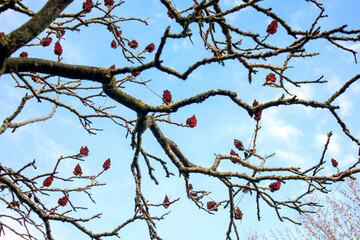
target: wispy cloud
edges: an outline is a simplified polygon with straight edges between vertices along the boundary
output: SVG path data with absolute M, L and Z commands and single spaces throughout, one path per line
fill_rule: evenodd
M 342 152 L 339 142 L 341 140 L 339 136 L 338 135 L 334 133 L 332 137 L 331 138 L 328 148 L 328 154 L 334 156 L 334 157 L 339 156 L 343 153 Z M 316 148 L 320 150 L 324 149 L 324 146 L 327 140 L 327 135 L 325 134 L 316 134 L 315 137 L 315 141 L 314 146 L 316 146 Z
M 173 51 L 178 52 L 180 50 L 188 49 L 190 47 L 189 40 L 187 39 L 185 39 L 181 41 L 181 43 L 178 42 L 180 41 L 175 41 L 171 46 L 173 50 Z
M 265 131 L 267 135 L 286 141 L 292 140 L 292 141 L 298 137 L 303 135 L 302 131 L 297 128 L 294 126 L 284 122 L 281 118 L 280 116 L 281 116 L 280 110 L 273 108 L 266 111 L 266 117 L 262 118 L 264 119 L 264 126 L 266 123 L 267 127 Z
M 282 150 L 278 149 L 274 152 L 276 152 L 276 157 L 289 163 L 294 166 L 303 166 L 311 162 L 311 158 L 308 156 L 300 155 L 295 153 L 289 152 Z
M 341 117 L 346 116 L 351 116 L 354 110 L 354 103 L 346 97 L 342 97 L 342 98 L 343 99 L 339 100 L 340 110 L 340 115 Z

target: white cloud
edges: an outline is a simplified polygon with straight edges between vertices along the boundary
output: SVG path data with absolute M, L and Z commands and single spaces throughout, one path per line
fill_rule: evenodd
M 333 45 L 330 45 L 330 44 L 326 46 L 327 51 L 336 52 L 340 53 L 341 57 L 342 60 L 347 63 L 354 63 L 355 59 L 354 60 L 354 56 L 351 52 L 343 50 Z M 359 52 L 360 50 L 360 43 L 342 43 L 340 44 L 346 48 L 351 49 L 357 52 Z
M 301 29 L 299 22 L 301 21 L 298 21 L 305 17 L 306 13 L 302 10 L 300 10 L 291 15 L 292 28 L 295 29 Z
M 285 141 L 289 141 L 290 140 L 295 136 L 302 135 L 301 131 L 294 127 L 295 126 L 287 125 L 281 125 L 279 124 L 275 125 L 276 124 L 272 125 L 271 124 L 269 132 L 273 133 L 272 134 L 272 136 L 279 138 Z
M 314 90 L 313 86 L 309 84 L 310 85 L 303 85 L 300 87 L 291 86 L 289 89 L 290 93 L 291 93 L 297 96 L 298 99 L 306 99 L 304 100 L 312 99 L 314 96 Z
M 350 91 L 352 91 L 354 93 L 360 93 L 360 84 L 359 83 L 356 83 L 352 84 L 352 85 L 350 89 Z
M 339 157 L 339 161 L 340 161 L 342 166 L 347 165 L 345 166 L 349 166 L 357 162 L 357 159 L 353 156 L 355 155 L 351 154 L 353 155 L 350 154 L 346 155 L 340 159 Z
M 240 5 L 244 3 L 242 0 L 224 0 L 224 4 L 227 5 L 229 5 L 233 7 Z
M 322 118 L 324 119 L 320 119 L 316 122 L 316 126 L 315 126 L 317 131 L 322 132 L 320 131 L 324 131 L 324 126 L 327 126 L 328 122 L 328 119 L 326 118 Z
M 316 77 L 320 77 L 318 76 L 324 75 L 331 72 L 331 70 L 327 68 L 324 68 L 318 67 L 313 69 L 314 75 Z
M 354 103 L 351 101 L 345 99 L 341 99 L 339 102 L 340 108 L 340 115 L 343 116 L 350 116 L 352 115 Z
M 5 34 L 7 34 L 12 31 L 19 27 L 26 22 L 29 18 L 24 15 L 25 14 L 20 14 L 14 11 L 10 10 L 8 11 L 2 12 L 0 15 L 1 29 L 1 31 L 5 32 Z
M 340 79 L 337 75 L 334 75 L 330 78 L 325 80 L 328 80 L 328 83 L 326 84 L 327 88 L 329 91 L 330 92 L 334 92 L 338 90 L 339 90 L 339 89 L 342 85 Z
M 73 64 L 84 64 L 88 63 L 88 61 L 86 57 L 84 57 L 83 53 L 84 51 L 83 46 L 80 44 L 75 44 L 69 41 L 64 41 L 62 44 L 63 49 L 66 54 L 63 59 L 67 62 L 71 62 Z
M 329 145 L 328 144 L 327 154 L 336 157 L 336 156 L 340 156 L 342 152 L 340 146 L 339 142 L 340 138 L 337 134 L 333 134 L 333 136 L 331 137 Z M 322 150 L 324 149 L 325 144 L 327 140 L 327 135 L 325 134 L 316 134 L 315 137 L 315 144 L 314 144 L 317 149 Z
M 360 50 L 360 45 L 359 41 L 358 43 L 347 43 L 347 42 L 343 44 L 345 47 L 356 51 L 359 52 Z
M 276 150 L 275 152 L 277 157 L 290 163 L 289 165 L 298 166 L 303 166 L 303 165 L 311 162 L 311 158 L 307 156 L 304 156 L 293 153 L 288 152 L 281 150 Z
M 273 109 L 268 109 L 263 113 L 267 116 L 263 118 L 264 120 L 264 125 L 267 125 L 266 130 L 266 134 L 270 135 L 272 137 L 278 138 L 285 141 L 293 140 L 302 135 L 304 134 L 300 131 L 300 130 L 293 126 L 288 124 L 285 124 L 283 120 L 280 117 L 280 113 L 278 109 L 276 108 L 271 108 Z
M 179 45 L 179 41 L 175 41 L 171 46 L 174 51 L 177 52 L 180 50 L 181 50 L 189 48 L 190 44 L 188 43 L 190 42 L 188 38 L 185 39 L 184 38 L 180 44 Z

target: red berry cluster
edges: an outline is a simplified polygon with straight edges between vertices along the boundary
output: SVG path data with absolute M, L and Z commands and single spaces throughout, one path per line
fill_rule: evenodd
M 239 140 L 238 139 L 234 139 L 234 144 L 237 149 L 241 151 L 245 150 L 244 149 L 243 143 Z
M 188 184 L 188 187 L 190 191 L 189 192 L 190 196 L 195 197 L 199 196 L 198 195 L 195 191 L 193 191 L 192 192 L 193 188 L 192 184 Z
M 332 157 L 331 162 L 333 167 L 337 167 L 338 166 L 338 162 L 334 159 Z
M 31 76 L 31 79 L 35 82 L 39 81 L 38 80 L 38 78 L 34 76 Z M 29 72 L 32 74 L 36 75 L 36 72 Z
M 191 128 L 194 128 L 197 124 L 197 120 L 194 114 L 193 116 L 187 119 L 186 124 L 188 126 Z
M 278 181 L 273 183 L 272 182 L 269 186 L 271 191 L 272 192 L 276 191 L 280 189 L 281 183 L 282 182 Z
M 77 164 L 73 172 L 75 174 L 73 175 L 77 175 L 81 176 L 82 174 L 82 170 L 79 164 Z
M 61 46 L 59 41 L 58 40 L 55 44 L 54 53 L 55 54 L 59 56 L 61 55 L 63 51 L 62 46 Z
M 211 211 L 217 211 L 218 209 L 217 203 L 214 201 L 211 201 L 207 202 L 207 209 Z
M 232 148 L 230 154 L 230 155 L 240 157 L 239 154 L 237 154 Z M 237 163 L 238 163 L 236 160 L 232 159 L 230 159 L 232 163 L 236 164 Z
M 42 41 L 41 39 L 40 44 L 44 47 L 46 47 L 50 45 L 52 41 L 52 38 L 50 37 L 45 37 L 47 38 L 42 38 Z
M 277 31 L 278 24 L 277 20 L 273 20 L 268 26 L 266 32 L 270 34 L 275 34 Z
M 19 201 L 14 201 L 10 202 L 7 208 L 16 207 L 19 209 L 20 208 L 20 204 Z
M 131 48 L 136 49 L 138 46 L 138 42 L 135 40 L 131 40 L 133 41 L 129 41 L 128 44 L 130 47 Z
M 256 121 L 260 121 L 261 119 L 262 110 L 255 112 L 253 116 Z M 259 105 L 259 103 L 255 100 L 257 99 L 255 99 L 252 106 L 255 107 Z
M 83 4 L 82 8 L 83 8 L 84 11 L 86 8 L 87 10 L 84 12 L 86 13 L 90 13 L 92 9 L 91 9 L 93 5 L 93 4 L 92 0 L 86 0 Z M 89 8 L 88 10 L 87 8 L 88 8 Z
M 114 0 L 104 0 L 104 2 L 105 6 L 110 7 L 112 7 L 114 3 Z
M 275 83 L 276 79 L 275 75 L 273 73 L 269 73 L 266 77 L 266 83 Z
M 58 203 L 60 206 L 65 206 L 67 204 L 68 200 L 67 196 L 63 196 L 65 197 L 59 198 Z
M 174 17 L 168 10 L 167 14 L 169 18 L 174 19 Z
M 28 57 L 28 53 L 26 52 L 21 52 L 19 56 L 22 57 L 26 57 L 24 58 Z
M 141 72 L 139 71 L 138 72 L 134 72 L 133 71 L 132 76 L 135 77 L 139 76 Z
M 172 96 L 169 90 L 165 90 L 163 91 L 163 95 L 162 99 L 163 101 L 166 105 L 171 104 L 172 100 Z
M 85 147 L 81 147 L 80 152 L 80 154 L 84 156 L 88 156 L 89 151 L 86 145 Z
M 154 51 L 155 50 L 155 46 L 154 43 L 152 43 L 150 44 L 145 47 L 145 51 L 149 52 L 150 53 Z
M 111 47 L 115 49 L 116 47 L 117 49 L 117 44 L 115 40 L 114 39 L 111 43 Z
M 43 185 L 44 186 L 49 187 L 52 183 L 54 179 L 54 178 L 52 175 L 48 177 L 44 180 Z
M 108 170 L 110 168 L 110 164 L 111 164 L 110 158 L 109 158 L 104 162 L 103 166 L 104 170 Z
M 163 206 L 166 208 L 168 208 L 170 206 L 170 202 L 168 196 L 166 195 L 163 202 Z
M 243 214 L 239 208 L 238 206 L 234 212 L 234 218 L 240 220 L 242 219 L 243 215 Z

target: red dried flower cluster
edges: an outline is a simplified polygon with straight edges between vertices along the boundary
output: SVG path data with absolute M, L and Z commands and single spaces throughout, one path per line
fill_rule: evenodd
M 174 17 L 168 10 L 167 14 L 169 18 L 174 19 Z
M 26 57 L 24 58 L 28 57 L 28 53 L 26 52 L 21 52 L 19 56 L 22 57 Z
M 337 167 L 338 166 L 338 162 L 334 159 L 332 157 L 331 162 L 333 167 Z
M 20 208 L 20 204 L 19 201 L 13 201 L 11 202 L 10 202 L 7 208 L 14 207 Z
M 122 33 L 121 29 L 120 31 L 117 29 L 115 29 L 115 33 L 117 37 L 120 37 Z
M 89 8 L 89 9 L 84 12 L 86 13 L 90 13 L 92 9 L 91 8 L 93 5 L 93 4 L 92 0 L 87 0 L 83 3 L 83 7 L 82 5 L 83 10 L 87 8 Z
M 266 77 L 266 83 L 272 83 L 270 82 L 275 83 L 276 79 L 275 75 L 273 73 L 269 73 Z
M 130 47 L 131 48 L 136 49 L 138 46 L 138 42 L 135 40 L 131 40 L 133 41 L 128 42 L 128 44 Z
M 117 44 L 115 40 L 114 39 L 111 43 L 111 47 L 115 49 L 116 47 L 117 49 Z
M 81 155 L 88 156 L 89 151 L 86 145 L 85 147 L 81 147 L 80 152 Z
M 31 76 L 31 79 L 36 82 L 36 81 L 39 79 L 33 76 Z M 36 72 L 29 72 L 32 74 L 36 75 Z
M 166 195 L 163 202 L 163 206 L 166 208 L 168 208 L 170 206 L 170 202 L 168 196 Z
M 108 170 L 109 169 L 111 164 L 110 159 L 109 157 L 104 163 L 103 166 L 104 170 Z
M 74 169 L 73 173 L 75 174 L 73 175 L 80 175 L 81 177 L 82 173 L 82 170 L 79 164 L 78 163 Z
M 261 110 L 257 112 L 255 112 L 253 116 L 256 121 L 260 121 L 261 119 L 262 110 Z M 252 106 L 255 107 L 259 105 L 259 103 L 255 100 L 257 99 L 255 99 Z
M 242 219 L 243 215 L 243 214 L 239 208 L 238 206 L 234 212 L 234 218 L 240 220 Z
M 34 199 L 35 203 L 40 203 L 39 199 L 35 196 L 34 195 Z
M 234 139 L 234 144 L 237 149 L 241 151 L 245 150 L 244 149 L 243 143 L 239 140 L 238 139 Z
M 50 37 L 45 37 L 47 38 L 42 38 L 42 41 L 41 39 L 40 44 L 44 47 L 46 47 L 50 45 L 52 41 L 52 38 Z
M 55 44 L 54 53 L 59 56 L 61 55 L 63 51 L 62 46 L 61 46 L 59 41 L 58 40 Z
M 5 35 L 5 33 L 4 32 L 0 32 L 0 39 L 4 37 Z
M 193 197 L 197 197 L 198 196 L 196 192 L 190 192 L 189 194 Z
M 232 148 L 230 154 L 230 155 L 240 157 L 239 154 L 237 154 Z M 238 163 L 236 160 L 230 159 L 232 163 L 236 164 L 237 163 Z
M 193 116 L 187 119 L 186 124 L 187 125 L 191 127 L 192 128 L 194 128 L 197 124 L 197 120 L 194 114 Z
M 171 103 L 172 100 L 172 96 L 169 90 L 164 90 L 163 92 L 163 96 L 162 98 L 163 102 L 167 105 Z
M 271 191 L 272 192 L 276 191 L 280 189 L 281 183 L 282 182 L 278 181 L 273 183 L 272 182 L 269 186 Z
M 48 177 L 44 180 L 43 185 L 44 186 L 48 187 L 52 184 L 53 180 L 54 179 L 52 175 Z
M 190 196 L 195 197 L 199 196 L 197 194 L 197 193 L 192 191 L 193 189 L 193 185 L 189 183 L 188 186 L 188 187 L 190 191 L 189 192 Z
M 140 75 L 141 72 L 139 71 L 137 72 L 133 72 L 132 75 L 134 77 L 138 77 L 136 76 Z
M 207 209 L 211 211 L 217 211 L 218 210 L 217 205 L 218 204 L 214 201 L 209 201 L 211 202 L 207 202 Z
M 104 0 L 105 6 L 110 7 L 112 7 L 114 3 L 114 0 Z
M 61 198 L 59 198 L 58 203 L 59 205 L 64 206 L 67 204 L 68 200 L 69 199 L 65 196 Z
M 277 31 L 278 24 L 277 20 L 273 20 L 269 25 L 267 28 L 266 32 L 270 34 L 275 34 Z
M 145 51 L 149 52 L 150 53 L 154 51 L 155 50 L 155 46 L 154 43 L 150 43 L 152 44 L 147 45 L 145 49 Z
M 65 30 L 60 30 L 61 37 L 63 37 L 65 34 Z
M 109 67 L 110 70 L 114 70 L 115 68 L 115 64 Z

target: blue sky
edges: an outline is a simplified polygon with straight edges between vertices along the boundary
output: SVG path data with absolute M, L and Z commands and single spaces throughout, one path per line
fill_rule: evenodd
M 90 153 L 85 162 L 80 163 L 85 175 L 97 174 L 102 168 L 102 163 L 109 157 L 112 162 L 111 168 L 100 177 L 100 181 L 108 184 L 92 191 L 96 204 L 92 204 L 84 194 L 73 195 L 73 201 L 90 209 L 77 214 L 88 216 L 103 211 L 102 218 L 85 224 L 96 232 L 107 231 L 132 216 L 134 205 L 134 183 L 130 168 L 133 153 L 130 146 L 130 138 L 125 139 L 126 131 L 107 120 L 94 120 L 92 126 L 105 129 L 94 136 L 89 136 L 74 115 L 59 107 L 51 120 L 19 128 L 13 134 L 9 130 L 0 136 L 0 149 L 1 163 L 16 169 L 36 158 L 38 171 L 27 171 L 32 175 L 51 171 L 60 155 L 77 154 L 81 146 L 88 146 Z M 356 162 L 358 146 L 348 139 L 332 116 L 327 111 L 298 106 L 294 107 L 282 106 L 263 111 L 257 146 L 258 153 L 265 155 L 276 154 L 267 162 L 267 166 L 300 166 L 304 169 L 319 161 L 328 131 L 334 132 L 325 160 L 338 159 L 341 170 Z M 163 123 L 158 124 L 169 139 L 174 140 L 190 160 L 197 164 L 207 167 L 212 165 L 215 153 L 228 154 L 233 147 L 234 138 L 241 139 L 246 147 L 251 139 L 256 122 L 243 110 L 238 108 L 225 97 L 216 97 L 199 104 L 189 106 L 170 115 L 173 121 L 183 122 L 195 113 L 199 124 L 194 128 L 181 128 Z M 140 160 L 143 173 L 143 194 L 150 202 L 161 203 L 166 193 L 171 199 L 181 198 L 167 209 L 155 208 L 150 212 L 155 216 L 171 211 L 163 221 L 157 222 L 157 230 L 162 239 L 224 239 L 228 224 L 228 209 L 221 209 L 213 215 L 199 210 L 186 196 L 183 180 L 169 161 L 169 168 L 176 175 L 167 179 L 161 166 L 154 162 L 155 174 L 161 184 L 155 185 L 148 176 L 145 162 Z M 268 71 L 260 70 L 253 78 L 253 83 L 249 85 L 247 79 L 247 70 L 236 61 L 228 61 L 224 67 L 218 64 L 207 65 L 199 68 L 185 81 L 155 70 L 144 71 L 138 78 L 144 81 L 152 79 L 148 86 L 160 96 L 165 89 L 171 90 L 174 102 L 211 89 L 224 89 L 237 92 L 239 97 L 250 105 L 255 98 L 261 103 L 279 98 L 284 92 L 278 89 L 262 86 Z M 286 73 L 295 80 L 315 80 L 323 74 L 328 83 L 321 85 L 310 85 L 299 88 L 288 86 L 290 91 L 301 99 L 322 101 L 329 98 L 334 91 L 359 72 L 359 65 L 354 63 L 353 55 L 343 51 L 324 41 L 316 41 L 308 46 L 307 52 L 320 52 L 321 56 L 305 59 L 295 59 L 290 64 L 294 67 Z M 64 63 L 98 66 L 107 68 L 114 64 L 118 67 L 129 65 L 118 49 L 111 49 L 110 44 L 113 38 L 105 28 L 93 25 L 78 32 L 67 32 L 62 42 Z M 139 43 L 139 51 L 152 41 L 157 48 L 165 28 L 170 25 L 173 32 L 180 29 L 166 14 L 167 10 L 157 0 L 141 1 L 125 1 L 116 13 L 124 17 L 149 17 L 149 26 L 138 22 L 127 22 L 120 24 L 123 34 L 129 39 L 136 39 Z M 198 29 L 193 27 L 193 45 L 188 39 L 168 40 L 162 58 L 165 64 L 182 72 L 192 63 L 204 57 L 210 57 L 211 53 L 205 51 L 198 35 Z M 238 205 L 245 215 L 237 224 L 239 232 L 245 233 L 254 229 L 265 233 L 272 227 L 282 228 L 293 225 L 279 222 L 273 209 L 261 203 L 262 222 L 257 222 L 255 196 L 247 194 Z M 318 9 L 305 1 L 275 1 L 265 0 L 260 6 L 271 6 L 276 13 L 297 29 L 306 30 L 318 13 Z M 341 1 L 329 0 L 323 3 L 329 17 L 320 21 L 323 30 L 347 24 L 352 29 L 360 29 L 360 3 L 356 0 Z M 338 112 L 354 136 L 360 138 L 360 129 L 357 120 L 360 116 L 358 109 L 360 84 L 356 83 L 335 101 L 342 108 Z M 266 35 L 266 27 L 273 20 L 250 9 L 229 16 L 228 22 L 240 28 Z M 0 100 L 0 116 L 2 120 L 14 111 L 25 91 L 14 88 L 14 82 L 8 74 L 1 77 Z M 192 175 L 190 181 L 196 190 L 207 190 L 213 192 L 204 201 L 222 201 L 228 196 L 227 189 L 218 181 L 212 177 Z M 31 100 L 16 121 L 47 115 L 53 106 L 48 103 Z M 125 91 L 151 105 L 161 105 L 161 99 L 146 88 L 128 84 Z M 0 13 L 1 32 L 9 33 L 28 19 L 13 12 Z M 148 233 L 145 222 L 137 221 L 120 232 L 121 239 L 147 239 Z M 303 182 L 289 182 L 272 195 L 283 200 L 296 196 L 307 187 Z M 54 40 L 50 47 L 24 47 L 12 55 L 16 58 L 20 52 L 27 51 L 30 57 L 56 60 L 53 50 Z M 83 239 L 83 235 L 67 224 L 53 223 L 54 239 Z M 150 153 L 168 160 L 151 133 L 144 134 L 143 148 Z M 268 42 L 281 46 L 288 43 L 291 39 L 280 25 L 277 33 L 269 37 Z M 70 177 L 77 161 L 63 161 L 58 171 Z M 37 11 L 46 2 L 42 0 L 33 1 L 23 0 L 33 11 Z M 242 167 L 229 162 L 221 165 L 220 170 L 244 171 Z M 113 111 L 133 120 L 137 116 L 129 110 L 119 107 Z M 74 1 L 64 12 L 74 12 L 81 9 L 82 1 Z M 191 1 L 172 0 L 179 10 L 191 6 Z M 243 1 L 222 0 L 222 7 L 227 10 Z M 61 99 L 83 110 L 81 103 L 70 99 Z M 329 163 L 322 174 L 332 174 L 336 171 Z M 283 208 L 281 214 L 297 218 L 292 211 Z M 359 52 L 360 43 L 353 43 L 346 45 Z M 282 57 L 267 60 L 272 64 L 281 64 Z M 59 196 L 47 199 L 49 205 L 55 204 Z M 117 105 L 109 97 L 104 104 Z M 97 16 L 94 9 L 87 17 Z M 0 205 L 1 211 L 7 212 L 6 206 Z M 9 234 L 3 239 L 15 239 Z M 154 55 L 146 53 L 150 61 Z M 268 186 L 269 182 L 263 182 L 260 186 Z

